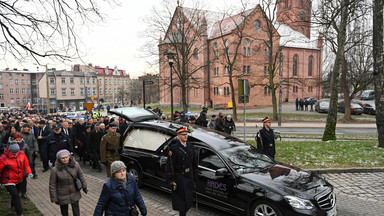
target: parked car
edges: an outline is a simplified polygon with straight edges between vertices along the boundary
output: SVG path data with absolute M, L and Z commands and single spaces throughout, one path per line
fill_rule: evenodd
M 367 114 L 371 115 L 375 115 L 376 111 L 375 103 L 363 103 L 362 106 L 364 110 L 364 113 Z
M 373 100 L 374 98 L 374 90 L 367 90 L 363 91 L 363 92 L 360 99 L 363 100 Z
M 336 197 L 333 186 L 320 175 L 289 165 L 278 162 L 261 152 L 251 145 L 239 139 L 217 131 L 194 125 L 188 138 L 189 142 L 194 144 L 199 170 L 195 189 L 198 202 L 238 215 L 275 215 L 279 216 L 304 215 L 328 215 L 333 216 L 337 214 L 336 205 Z M 146 185 L 159 189 L 170 192 L 169 183 L 166 178 L 165 169 L 169 147 L 177 141 L 176 129 L 184 125 L 182 123 L 158 120 L 152 113 L 129 108 L 112 109 L 111 114 L 119 115 L 132 123 L 122 135 L 124 148 L 121 154 L 121 159 L 127 165 L 127 169 L 136 179 L 139 186 Z M 143 114 L 141 121 L 137 121 L 137 111 Z
M 315 105 L 315 111 L 319 112 L 320 113 L 328 113 L 329 111 L 329 101 L 318 101 Z
M 314 104 L 318 101 L 314 98 L 312 97 L 305 97 L 304 100 L 308 101 L 310 105 L 312 102 Z
M 363 107 L 359 104 L 356 102 L 351 102 L 351 114 L 357 115 L 361 115 L 364 111 Z M 345 104 L 344 100 L 338 102 L 338 112 L 345 113 Z

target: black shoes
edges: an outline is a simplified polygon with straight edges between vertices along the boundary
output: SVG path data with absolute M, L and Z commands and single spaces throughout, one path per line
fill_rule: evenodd
M 45 172 L 49 170 L 49 168 L 47 169 L 43 169 L 42 173 L 43 172 Z
M 22 198 L 27 199 L 28 199 L 27 194 L 26 193 L 22 193 Z
M 34 174 L 33 177 L 33 179 L 37 179 L 37 174 Z

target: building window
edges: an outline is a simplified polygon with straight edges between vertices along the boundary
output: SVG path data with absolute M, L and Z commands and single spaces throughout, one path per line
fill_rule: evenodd
M 13 79 L 9 79 L 9 84 L 12 85 L 13 83 Z
M 0 94 L 0 99 L 3 100 L 4 98 L 4 94 Z
M 97 88 L 93 87 L 92 94 L 95 95 L 96 95 L 96 89 Z
M 261 24 L 259 20 L 258 20 L 254 22 L 253 26 L 256 31 L 257 31 L 261 29 Z
M 298 93 L 298 86 L 293 86 L 293 93 Z
M 14 93 L 14 89 L 10 89 L 10 94 L 13 94 Z
M 230 95 L 229 87 L 224 87 L 224 95 L 226 96 Z
M 84 88 L 80 88 L 80 95 L 83 96 L 84 94 Z
M 264 95 L 270 95 L 271 92 L 269 87 L 265 86 L 264 89 Z
M 112 82 L 112 79 L 109 79 L 109 83 L 111 86 Z
M 293 58 L 293 76 L 297 76 L 298 64 L 298 56 L 296 53 Z
M 250 43 L 248 39 L 245 39 L 243 42 L 244 45 L 243 50 L 243 56 L 250 56 L 250 50 L 249 45 Z
M 90 78 L 88 76 L 87 80 L 87 84 L 90 84 Z
M 70 78 L 70 84 L 75 84 L 74 79 L 75 78 Z
M 105 79 L 105 85 L 109 84 L 108 83 L 108 79 Z
M 220 68 L 216 67 L 214 69 L 214 76 L 219 76 L 219 69 Z
M 27 103 L 27 99 L 25 98 L 23 98 L 23 103 L 26 104 Z
M 17 98 L 16 100 L 16 104 L 20 104 L 20 98 Z
M 193 54 L 195 60 L 198 60 L 199 58 L 199 50 L 196 48 L 195 47 Z
M 224 56 L 230 55 L 229 54 L 229 41 L 227 40 L 225 40 L 224 45 L 225 46 L 224 51 Z
M 26 89 L 24 88 L 22 88 L 22 94 L 25 94 L 26 93 Z
M 114 79 L 114 85 L 116 85 L 116 79 Z
M 96 84 L 96 78 L 93 78 L 92 81 L 93 84 Z
M 25 80 L 23 78 L 21 81 L 22 85 L 25 85 Z
M 285 4 L 284 5 L 286 9 L 289 7 L 288 2 L 288 0 L 285 0 Z
M 246 67 L 247 66 L 243 65 L 243 74 L 246 74 Z
M 110 87 L 109 92 L 109 94 L 112 94 L 112 89 Z
M 14 104 L 15 102 L 13 98 L 11 98 L 10 101 L 11 104 Z
M 61 83 L 64 84 L 66 83 L 66 81 L 64 77 L 62 78 L 61 79 Z
M 103 93 L 103 89 L 101 88 L 99 89 L 101 96 Z
M 75 96 L 75 89 L 73 88 L 70 89 L 71 96 Z
M 50 88 L 50 94 L 52 95 L 56 95 L 56 93 L 55 88 Z
M 313 57 L 311 55 L 308 60 L 308 76 L 312 76 L 313 64 L 312 65 L 313 61 Z
M 224 75 L 227 75 L 229 72 L 229 66 L 224 66 Z
M 0 74 L 0 81 L 2 78 L 2 74 Z
M 81 85 L 84 84 L 84 78 L 80 78 L 80 83 Z
M 313 87 L 311 86 L 308 87 L 308 92 L 313 92 Z
M 18 85 L 19 84 L 19 80 L 17 79 L 15 79 L 15 85 Z
M 0 89 L 3 89 L 3 84 L 0 84 Z
M 214 87 L 214 95 L 219 95 L 219 88 L 218 87 Z
M 66 88 L 62 88 L 61 90 L 62 92 L 62 96 L 66 96 L 67 94 Z
M 213 46 L 214 50 L 213 51 L 214 55 L 214 59 L 218 59 L 219 55 L 218 46 L 216 42 L 215 42 Z
M 250 66 L 247 66 L 247 74 L 250 74 L 251 73 L 250 68 Z
M 32 85 L 36 85 L 37 83 L 36 79 L 33 79 L 32 81 Z
M 20 94 L 20 89 L 18 88 L 16 88 L 16 94 Z
M 87 94 L 88 97 L 90 94 L 90 88 L 86 88 Z
M 264 75 L 267 75 L 268 73 L 268 66 L 264 66 Z

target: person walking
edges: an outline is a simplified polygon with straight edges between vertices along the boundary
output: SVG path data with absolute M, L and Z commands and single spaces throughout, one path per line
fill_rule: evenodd
M 120 160 L 120 153 L 121 149 L 120 140 L 121 135 L 120 134 L 116 132 L 117 127 L 115 124 L 111 123 L 107 125 L 107 134 L 106 134 L 101 138 L 100 145 L 100 161 L 105 164 L 106 167 L 107 177 L 111 177 L 111 173 L 110 166 L 113 161 Z
M 230 135 L 231 135 L 233 131 L 234 131 L 236 127 L 234 122 L 231 116 L 232 115 L 228 115 L 225 119 L 224 124 L 224 132 Z
M 209 125 L 208 125 L 210 129 L 215 129 L 215 127 L 216 115 L 212 115 Z
M 29 164 L 27 157 L 24 152 L 20 151 L 20 147 L 16 142 L 4 150 L 4 154 L 0 156 L 0 184 L 4 185 L 7 190 L 11 196 L 11 206 L 14 207 L 16 212 L 18 216 L 23 216 L 23 210 L 18 191 L 20 184 L 23 180 L 23 176 L 24 170 L 28 174 L 28 178 L 32 178 L 33 175 L 31 170 Z
M 224 132 L 224 114 L 221 112 L 219 112 L 219 116 L 216 118 L 215 125 L 215 130 L 222 132 Z
M 170 150 L 168 155 L 168 159 L 166 164 L 165 173 L 169 181 L 171 181 L 172 193 L 172 205 L 173 209 L 179 211 L 179 216 L 185 216 L 188 211 L 193 205 L 193 192 L 198 173 L 198 165 L 193 144 L 188 142 L 188 131 L 186 127 L 182 127 L 177 130 L 177 142 L 169 148 Z
M 31 125 L 29 124 L 24 124 L 21 130 L 21 133 L 20 133 L 23 137 L 24 142 L 28 145 L 32 153 L 31 159 L 29 162 L 32 171 L 33 177 L 33 178 L 37 178 L 37 176 L 35 168 L 35 160 L 37 156 L 39 151 L 37 142 L 34 135 L 31 132 Z
M 38 143 L 39 151 L 40 158 L 43 163 L 43 172 L 45 172 L 50 169 L 48 161 L 47 143 L 46 139 L 52 132 L 51 128 L 48 126 L 47 126 L 45 121 L 44 120 L 40 120 L 39 122 L 39 126 L 37 131 L 35 134 L 35 138 L 36 138 Z
M 131 174 L 127 174 L 126 168 L 125 164 L 121 161 L 114 161 L 111 165 L 111 171 L 112 177 L 104 184 L 97 204 L 94 212 L 94 216 L 102 216 L 104 212 L 106 216 L 109 215 L 130 216 L 132 211 L 137 205 L 142 215 L 147 215 L 147 209 L 144 202 L 135 179 Z
M 57 152 L 56 157 L 56 166 L 52 168 L 49 181 L 49 190 L 50 198 L 51 202 L 60 205 L 60 211 L 63 216 L 68 216 L 68 205 L 71 204 L 73 216 L 80 216 L 80 211 L 79 201 L 81 198 L 81 192 L 77 188 L 75 184 L 75 178 L 79 179 L 82 185 L 82 189 L 87 195 L 87 185 L 81 168 L 69 151 L 64 149 Z
M 73 149 L 70 143 L 70 141 L 69 136 L 68 136 L 60 131 L 62 130 L 61 125 L 57 124 L 53 127 L 53 133 L 48 136 L 47 139 L 47 148 L 48 158 L 53 168 L 53 166 L 55 166 L 57 152 L 63 149 L 65 149 L 73 153 Z
M 295 103 L 296 107 L 296 111 L 300 110 L 299 109 L 299 100 L 297 97 Z
M 91 142 L 90 149 L 93 163 L 92 164 L 92 168 L 97 169 L 100 171 L 102 170 L 101 165 L 99 160 L 100 156 L 100 143 L 102 138 L 104 134 L 101 130 L 100 128 L 100 124 L 98 122 L 95 126 L 94 130 L 91 133 Z
M 273 130 L 271 127 L 271 121 L 269 117 L 267 116 L 262 120 L 263 126 L 263 128 L 259 130 L 256 136 L 257 146 L 257 148 L 263 152 L 267 155 L 274 159 L 275 157 L 276 152 L 275 149 L 275 139 Z

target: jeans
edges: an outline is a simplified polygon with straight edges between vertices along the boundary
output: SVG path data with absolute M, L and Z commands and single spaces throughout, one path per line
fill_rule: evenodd
M 72 208 L 72 210 L 73 216 L 80 216 L 79 201 L 77 201 L 71 204 Z M 60 208 L 62 216 L 68 216 L 68 205 L 60 205 Z
M 11 205 L 15 208 L 17 215 L 19 215 L 23 214 L 23 211 L 19 195 L 17 187 L 14 185 L 7 185 L 5 186 L 8 192 L 10 193 L 11 197 Z

